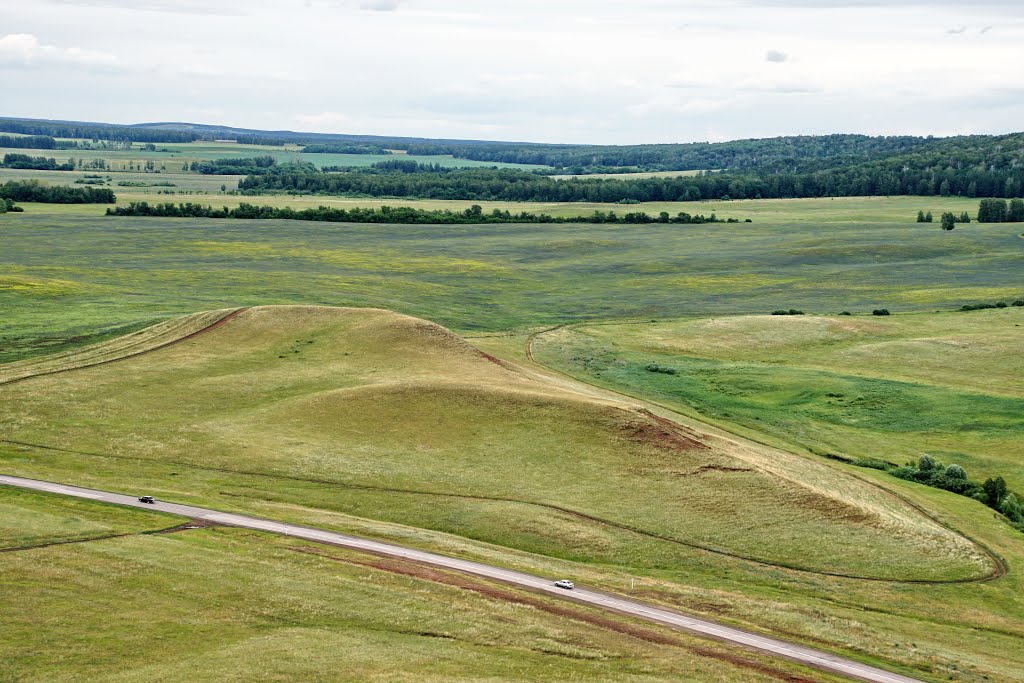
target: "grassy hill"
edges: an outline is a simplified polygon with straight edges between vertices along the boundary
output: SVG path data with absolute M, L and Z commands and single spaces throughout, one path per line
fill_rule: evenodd
M 990 569 L 977 548 L 881 492 L 808 461 L 685 430 L 649 414 L 576 394 L 535 380 L 482 353 L 435 324 L 383 311 L 310 307 L 251 308 L 203 334 L 162 349 L 171 328 L 183 336 L 196 331 L 196 316 L 140 334 L 58 359 L 63 366 L 89 365 L 75 372 L 46 374 L 0 388 L 10 408 L 0 420 L 0 435 L 7 440 L 135 458 L 141 468 L 148 461 L 332 482 L 358 490 L 338 493 L 333 509 L 464 533 L 514 547 L 614 562 L 615 553 L 637 549 L 609 547 L 599 534 L 606 528 L 632 527 L 661 544 L 697 547 L 761 562 L 835 574 L 908 579 L 954 579 L 980 576 Z M 429 512 L 420 501 L 400 510 L 385 504 L 374 514 L 374 492 L 431 494 L 445 504 Z M 55 370 L 52 364 L 11 364 L 5 372 L 11 378 Z M 138 354 L 148 341 L 157 349 L 114 364 L 91 365 L 119 353 Z M 836 539 L 826 546 L 814 542 L 823 536 Z M 156 485 L 157 495 L 179 492 Z

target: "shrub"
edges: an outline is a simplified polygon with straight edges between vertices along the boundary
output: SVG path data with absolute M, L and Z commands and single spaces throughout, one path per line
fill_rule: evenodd
M 652 362 L 645 365 L 645 370 L 649 372 L 671 375 L 676 375 L 678 371 L 674 368 L 665 366 L 661 366 L 656 363 Z
M 848 316 L 853 315 L 848 311 L 843 311 L 838 315 L 844 316 Z
M 884 309 L 875 309 L 872 311 L 872 315 L 879 316 L 886 316 L 890 315 L 890 310 L 882 308 Z
M 946 477 L 953 479 L 966 479 L 966 473 L 962 466 L 955 464 L 951 464 L 946 468 L 945 473 Z

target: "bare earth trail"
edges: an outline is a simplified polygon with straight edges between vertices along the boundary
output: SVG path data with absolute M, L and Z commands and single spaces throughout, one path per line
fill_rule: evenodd
M 144 504 L 132 496 L 4 475 L 0 475 L 0 485 L 5 485 L 173 514 L 213 524 L 251 529 L 431 565 L 513 585 L 554 597 L 613 612 L 758 651 L 858 680 L 876 683 L 922 683 L 921 681 L 807 647 L 744 631 L 637 601 L 583 588 L 567 591 L 554 587 L 553 580 L 489 565 L 319 529 L 167 502 Z

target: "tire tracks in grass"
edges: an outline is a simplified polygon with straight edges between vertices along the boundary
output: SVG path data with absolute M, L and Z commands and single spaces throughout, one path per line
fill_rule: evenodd
M 844 471 L 844 473 L 907 505 L 934 523 L 970 542 L 989 560 L 993 570 L 985 576 L 951 580 L 895 580 L 896 583 L 975 583 L 991 581 L 1001 578 L 1009 573 L 1009 566 L 1006 560 L 979 540 L 937 517 L 923 506 L 900 493 L 855 472 Z M 634 395 L 621 390 L 611 389 L 579 378 L 537 360 L 533 348 L 535 342 L 541 336 L 562 329 L 579 326 L 600 324 L 617 325 L 632 325 L 653 324 L 649 322 L 626 321 L 583 321 L 561 324 L 530 333 L 526 338 L 524 353 L 528 360 L 544 370 L 608 394 L 657 407 L 674 414 L 679 413 L 675 407 L 643 396 Z M 704 423 L 700 418 L 691 419 L 728 434 L 730 440 L 739 445 L 732 437 L 743 439 L 764 446 L 775 449 L 779 447 L 749 435 L 741 433 L 725 425 Z M 825 575 L 879 581 L 887 580 L 871 577 L 858 577 L 814 571 Z
M 208 522 L 192 522 L 184 524 L 177 524 L 173 526 L 159 529 L 115 534 L 110 534 L 85 538 L 54 541 L 22 546 L 0 547 L 0 553 L 8 553 L 47 548 L 58 546 L 78 544 L 135 536 L 158 535 L 163 535 L 210 526 Z
M 213 330 L 227 323 L 248 309 L 247 307 L 230 310 L 224 316 L 200 329 L 185 335 L 142 350 L 132 352 L 112 358 L 75 365 L 68 367 L 48 370 L 0 381 L 0 386 L 6 386 L 40 377 L 53 375 L 105 365 L 137 357 L 163 349 L 191 339 L 205 333 Z

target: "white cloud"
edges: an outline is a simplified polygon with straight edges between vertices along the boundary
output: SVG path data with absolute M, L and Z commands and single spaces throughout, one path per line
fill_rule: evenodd
M 765 61 L 775 63 L 783 63 L 789 60 L 789 55 L 784 52 L 772 49 L 765 52 Z
M 117 58 L 108 53 L 75 47 L 60 47 L 41 44 L 37 36 L 26 33 L 16 33 L 0 37 L 0 65 L 32 67 L 37 66 L 77 66 L 107 69 L 114 69 L 120 67 Z
M 383 12 L 388 12 L 397 10 L 400 6 L 400 2 L 397 0 L 368 0 L 360 3 L 359 9 Z

